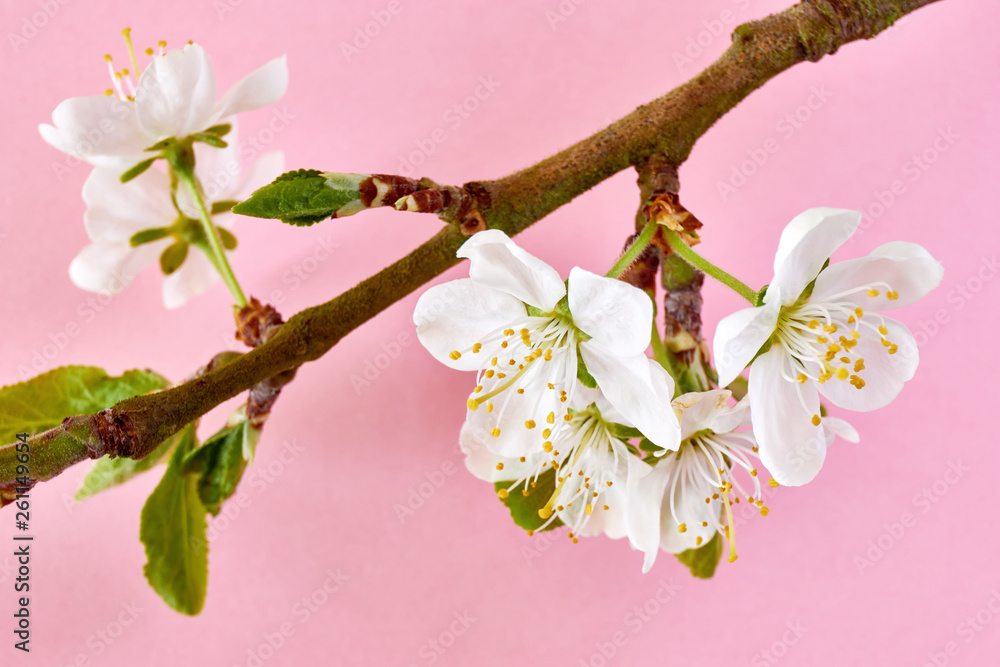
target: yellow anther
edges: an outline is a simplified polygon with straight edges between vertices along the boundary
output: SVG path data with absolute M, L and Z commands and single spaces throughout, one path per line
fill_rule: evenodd
M 771 478 L 768 480 L 768 484 L 770 488 L 775 488 L 779 487 L 779 484 L 775 479 Z
M 530 332 L 527 328 L 522 328 L 519 334 L 523 337 L 528 336 Z
M 538 510 L 538 514 L 540 518 L 544 519 L 548 519 L 552 516 L 552 512 L 551 508 L 544 507 Z
M 159 40 L 157 44 L 158 48 L 164 48 L 167 46 L 167 42 L 163 40 Z
M 852 337 L 855 339 L 859 339 L 861 337 L 861 333 L 856 330 L 854 330 L 850 332 Z
M 759 447 L 755 445 L 755 446 L 752 447 L 752 451 L 755 453 L 757 453 L 759 449 Z
M 553 349 L 549 348 L 545 350 L 544 355 L 544 359 L 545 361 L 549 361 L 551 360 L 553 355 L 552 350 Z
M 807 326 L 811 329 L 815 329 L 819 327 L 820 323 L 816 320 L 814 319 L 809 321 Z
M 758 473 L 757 469 L 755 468 L 750 471 L 751 476 L 752 476 L 756 477 Z
M 536 423 L 532 420 L 528 419 L 530 420 L 525 421 L 525 427 L 528 429 L 532 429 L 536 427 Z
M 558 510 L 556 511 L 562 511 L 566 508 L 562 505 L 558 505 L 556 509 Z
M 606 481 L 607 486 L 610 487 L 614 484 L 613 483 L 611 480 L 607 480 L 609 481 Z
M 498 357 L 493 357 L 490 362 L 492 366 L 496 366 L 498 363 Z
M 467 401 L 467 406 L 470 411 L 475 411 L 479 408 L 479 404 L 474 398 L 469 398 Z
M 474 393 L 481 393 L 484 387 L 481 385 L 477 385 L 474 390 Z
M 823 330 L 828 333 L 834 333 L 838 331 L 838 325 L 834 324 L 829 324 L 831 325 L 825 325 L 823 326 Z
M 516 391 L 516 393 L 520 394 L 524 394 L 524 389 L 522 388 L 518 388 Z
M 450 352 L 449 357 L 453 360 L 458 360 L 462 356 L 460 352 L 456 350 L 454 350 Z
M 867 295 L 870 297 L 876 297 L 880 294 L 879 290 L 872 288 L 871 288 L 867 290 Z
M 796 381 L 800 384 L 802 384 L 806 382 L 808 378 L 807 377 L 804 373 L 799 373 L 796 379 Z
M 500 429 L 495 427 L 491 431 L 491 436 L 495 438 L 499 436 L 501 432 Z
M 854 312 L 857 317 L 859 318 L 863 318 L 864 316 L 864 312 L 862 308 L 860 307 L 856 307 Z
M 485 371 L 484 376 L 488 379 L 493 377 L 495 373 L 496 372 L 492 369 L 487 369 L 489 370 Z
M 504 379 L 506 376 L 506 374 L 502 372 L 498 372 L 497 371 L 496 376 L 498 379 Z
M 103 57 L 104 61 L 110 63 L 113 61 L 112 56 L 109 54 L 105 54 Z
M 543 450 L 548 453 L 552 451 L 553 450 L 553 446 L 551 442 L 545 442 L 543 445 Z
M 878 327 L 878 329 L 879 333 L 884 336 L 887 336 L 889 332 L 888 331 L 884 324 L 883 324 Z
M 154 52 L 154 48 L 148 47 L 144 50 L 145 55 L 149 56 L 153 56 Z
M 844 356 L 845 357 L 840 357 L 839 359 L 842 363 L 847 364 L 851 362 L 850 357 Z
M 841 351 L 841 346 L 835 343 L 828 345 L 828 352 L 831 352 L 835 354 Z
M 825 344 L 829 342 L 829 339 L 825 337 L 821 336 L 817 336 L 816 341 L 817 343 L 821 344 Z
M 886 347 L 890 347 L 892 345 L 891 341 L 890 341 L 883 337 L 881 340 L 882 345 Z
M 769 512 L 769 510 L 766 506 L 762 506 L 759 510 L 761 516 L 767 516 Z
M 703 521 L 702 523 L 702 527 L 706 527 L 708 526 L 708 522 L 707 521 Z
M 818 414 L 814 414 L 812 417 L 811 421 L 814 426 L 819 426 L 821 422 L 821 418 Z
M 564 414 L 564 420 L 568 422 L 572 420 L 572 418 L 570 414 L 566 414 L 565 416 Z
M 526 458 L 525 456 L 521 456 L 519 459 L 520 462 L 522 463 L 526 462 Z
M 109 88 L 104 91 L 105 96 L 112 96 L 114 93 L 113 89 Z
M 482 344 L 480 343 L 475 343 L 472 347 L 472 352 L 475 353 L 479 353 L 482 348 Z
M 492 412 L 494 407 L 492 403 L 493 402 L 488 402 L 487 405 L 487 413 L 491 413 Z
M 515 333 L 513 329 L 505 329 L 504 331 L 504 335 L 506 336 L 510 336 L 514 334 Z
M 856 360 L 854 366 L 854 370 L 856 373 L 859 372 L 865 368 L 864 359 L 860 358 Z
M 889 346 L 888 350 L 887 350 L 889 354 L 895 354 L 898 350 L 898 346 L 895 344 L 893 344 Z
M 554 385 L 551 383 L 547 383 L 547 385 L 548 389 L 553 390 L 554 390 Z
M 555 414 L 554 412 L 550 412 L 548 416 L 546 418 L 547 423 L 552 424 L 554 424 L 555 420 Z
M 531 494 L 530 493 L 527 489 L 523 489 L 522 491 L 522 495 L 523 497 L 527 497 Z
M 542 433 L 542 437 L 545 439 L 549 438 L 551 434 L 551 429 L 545 428 Z
M 585 507 L 585 511 L 588 516 L 592 515 L 593 507 L 590 503 Z
M 498 497 L 502 500 L 508 498 L 509 494 L 507 490 L 506 489 L 502 489 L 498 491 Z
M 527 533 L 528 536 L 530 537 L 534 535 L 534 531 L 532 530 L 528 530 Z
M 603 508 L 606 511 L 610 509 L 609 505 L 605 504 L 604 503 Z
M 678 525 L 678 530 L 680 533 L 684 533 L 688 530 L 687 529 L 686 523 L 682 523 Z
M 501 347 L 503 348 L 507 348 L 508 346 L 508 341 L 502 341 L 501 343 Z
M 899 298 L 899 295 L 897 291 L 893 290 L 890 290 L 886 292 L 886 297 L 890 300 L 895 300 Z
M 839 380 L 846 380 L 849 375 L 849 370 L 845 367 L 838 367 L 834 375 Z
M 696 545 L 700 546 L 702 544 L 703 540 L 704 539 L 700 536 L 699 535 L 696 539 Z
M 498 462 L 496 465 L 496 470 L 501 471 L 504 469 L 504 465 L 502 462 Z
M 847 321 L 849 324 L 853 324 L 856 323 L 856 320 L 854 315 L 852 315 L 848 317 Z

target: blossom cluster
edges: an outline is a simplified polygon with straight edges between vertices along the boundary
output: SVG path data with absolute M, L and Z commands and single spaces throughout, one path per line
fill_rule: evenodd
M 940 283 L 943 268 L 921 246 L 902 242 L 883 244 L 867 257 L 830 264 L 829 257 L 858 228 L 860 213 L 817 207 L 799 215 L 785 227 L 775 258 L 774 277 L 757 305 L 731 314 L 718 324 L 713 346 L 719 376 L 715 386 L 688 392 L 655 356 L 647 356 L 654 325 L 654 308 L 649 294 L 620 280 L 573 267 L 566 283 L 554 269 L 515 244 L 500 230 L 486 230 L 472 236 L 457 253 L 469 261 L 469 277 L 432 287 L 419 299 L 413 316 L 420 342 L 436 358 L 453 369 L 477 373 L 459 438 L 470 473 L 493 484 L 519 524 L 533 532 L 566 525 L 569 539 L 602 534 L 627 540 L 644 555 L 643 571 L 650 570 L 660 550 L 676 554 L 708 545 L 718 535 L 729 540 L 729 561 L 736 560 L 733 506 L 745 502 L 766 516 L 762 479 L 766 467 L 769 487 L 803 485 L 816 477 L 835 436 L 856 443 L 859 435 L 844 419 L 826 415 L 819 396 L 842 409 L 867 412 L 889 404 L 913 375 L 918 361 L 916 342 L 904 325 L 877 312 L 911 304 Z M 749 380 L 738 401 L 729 386 L 749 366 Z
M 130 66 L 116 67 L 110 54 L 104 56 L 112 84 L 103 94 L 66 99 L 53 110 L 52 123 L 38 126 L 43 140 L 77 160 L 94 166 L 83 187 L 85 228 L 91 241 L 70 264 L 70 278 L 81 288 L 106 295 L 122 289 L 144 268 L 158 261 L 164 274 L 163 299 L 166 307 L 175 309 L 219 280 L 221 258 L 210 250 L 202 220 L 209 215 L 226 251 L 234 249 L 237 241 L 229 230 L 236 215 L 229 212 L 231 206 L 283 172 L 283 157 L 280 152 L 264 153 L 246 173 L 241 162 L 234 117 L 239 113 L 260 108 L 278 101 L 287 89 L 288 74 L 284 57 L 274 59 L 242 79 L 218 101 L 214 69 L 208 56 L 200 45 L 188 42 L 183 48 L 167 50 L 165 41 L 143 51 L 149 62 L 141 72 L 128 28 L 124 32 Z M 195 195 L 179 186 L 173 164 L 161 170 L 152 164 L 170 144 L 190 146 L 197 188 Z

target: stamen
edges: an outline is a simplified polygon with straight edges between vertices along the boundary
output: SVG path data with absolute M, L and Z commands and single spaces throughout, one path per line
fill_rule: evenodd
M 139 76 L 140 70 L 136 59 L 133 45 L 130 34 L 131 32 L 131 28 L 127 27 L 122 30 L 122 36 L 125 40 L 132 65 L 137 77 Z

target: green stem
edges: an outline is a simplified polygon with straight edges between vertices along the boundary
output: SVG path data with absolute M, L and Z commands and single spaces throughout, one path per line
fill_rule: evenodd
M 212 222 L 211 215 L 202 197 L 200 184 L 194 174 L 182 170 L 177 174 L 187 187 L 199 210 L 199 216 L 211 254 L 210 257 L 230 291 L 238 306 L 242 308 L 247 305 L 247 300 L 229 264 L 220 240 L 217 230 Z
M 664 237 L 674 252 L 697 269 L 719 281 L 739 294 L 754 306 L 759 305 L 758 301 L 759 293 L 744 283 L 699 255 L 685 243 L 675 231 L 664 228 Z
M 659 226 L 656 222 L 649 222 L 633 243 L 606 274 L 606 277 L 617 278 L 635 261 L 648 246 Z

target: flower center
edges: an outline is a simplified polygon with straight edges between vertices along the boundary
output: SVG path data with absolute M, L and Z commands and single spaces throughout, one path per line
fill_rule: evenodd
M 114 65 L 112 56 L 108 53 L 103 57 L 107 65 L 112 87 L 105 90 L 104 95 L 109 96 L 117 95 L 121 101 L 134 101 L 141 72 L 139 67 L 130 33 L 132 29 L 125 27 L 121 33 L 126 43 L 131 69 L 127 67 L 117 70 Z M 166 42 L 160 39 L 155 50 L 151 47 L 146 48 L 144 52 L 146 56 L 165 55 Z
M 729 562 L 736 561 L 734 504 L 739 505 L 741 495 L 764 517 L 770 511 L 764 504 L 758 472 L 752 461 L 758 460 L 756 443 L 751 431 L 719 434 L 709 431 L 701 431 L 682 442 L 679 449 L 666 455 L 673 458 L 667 483 L 670 513 L 680 533 L 688 532 L 688 521 L 700 514 L 695 505 L 703 501 L 710 506 L 714 501 L 723 503 L 719 511 L 710 513 L 711 522 L 702 520 L 702 528 L 711 525 L 729 541 Z M 752 493 L 748 492 L 734 473 L 737 469 L 746 473 Z M 776 488 L 779 484 L 771 478 L 768 483 L 771 488 Z M 702 546 L 703 539 L 700 535 L 696 540 L 696 546 Z M 730 494 L 735 489 L 734 499 L 730 500 Z
M 564 444 L 561 452 L 548 441 L 544 447 L 545 456 L 541 456 L 531 471 L 499 492 L 500 498 L 505 498 L 520 487 L 522 495 L 529 496 L 537 487 L 538 477 L 550 470 L 555 470 L 555 489 L 537 514 L 546 522 L 536 530 L 543 530 L 558 517 L 571 529 L 567 537 L 577 544 L 579 531 L 586 525 L 595 512 L 609 512 L 612 501 L 605 496 L 610 492 L 619 476 L 619 465 L 629 453 L 626 445 L 611 434 L 608 423 L 604 422 L 595 407 L 591 406 L 587 411 L 573 412 L 559 439 Z M 502 469 L 503 464 L 498 464 L 498 469 Z
M 576 374 L 576 329 L 559 318 L 528 316 L 522 321 L 491 333 L 464 351 L 454 350 L 449 356 L 456 360 L 469 353 L 482 356 L 476 387 L 467 401 L 469 411 L 478 411 L 482 405 L 491 416 L 491 437 L 500 437 L 500 423 L 509 409 L 528 416 L 523 425 L 526 430 L 538 429 L 540 445 L 550 452 L 552 445 L 550 438 L 561 422 L 570 420 L 565 407 L 572 397 L 563 386 L 573 393 Z
M 782 369 L 782 375 L 788 381 L 802 384 L 811 379 L 821 384 L 833 379 L 847 381 L 859 391 L 866 385 L 862 375 L 865 368 L 865 360 L 855 349 L 861 339 L 878 337 L 887 354 L 895 354 L 899 347 L 888 338 L 889 332 L 882 317 L 877 314 L 866 314 L 863 308 L 843 298 L 862 291 L 872 298 L 879 296 L 881 287 L 886 290 L 885 296 L 892 301 L 900 296 L 885 283 L 873 283 L 828 297 L 824 303 L 804 302 L 781 310 L 775 333 L 774 342 L 783 346 L 792 361 Z M 817 427 L 821 421 L 820 415 L 813 415 L 813 422 Z

